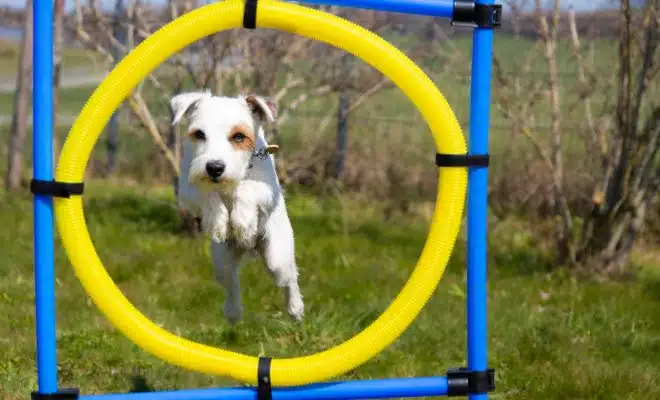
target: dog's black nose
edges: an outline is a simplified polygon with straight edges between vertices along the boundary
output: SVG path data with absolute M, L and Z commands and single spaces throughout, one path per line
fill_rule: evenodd
M 224 172 L 226 166 L 225 165 L 222 161 L 211 161 L 206 164 L 206 170 L 208 175 L 212 178 L 219 178 Z

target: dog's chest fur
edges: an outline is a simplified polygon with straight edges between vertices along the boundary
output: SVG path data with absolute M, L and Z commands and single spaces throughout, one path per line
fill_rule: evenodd
M 222 187 L 218 192 L 220 199 L 226 208 L 228 216 L 227 221 L 227 239 L 244 248 L 254 248 L 258 243 L 264 232 L 264 227 L 272 205 L 274 193 L 271 186 L 264 184 L 264 182 L 252 180 L 249 178 L 234 185 Z

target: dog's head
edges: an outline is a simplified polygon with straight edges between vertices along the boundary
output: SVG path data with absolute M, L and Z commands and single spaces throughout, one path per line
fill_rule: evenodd
M 173 116 L 173 124 L 178 124 L 184 115 L 188 114 L 190 122 L 186 131 L 186 139 L 193 145 L 194 151 L 189 170 L 189 182 L 200 184 L 212 184 L 235 183 L 245 178 L 248 169 L 255 150 L 263 148 L 266 144 L 262 125 L 275 120 L 277 110 L 273 102 L 260 96 L 251 95 L 235 97 L 226 97 L 214 96 L 209 92 L 193 92 L 176 95 L 170 100 Z

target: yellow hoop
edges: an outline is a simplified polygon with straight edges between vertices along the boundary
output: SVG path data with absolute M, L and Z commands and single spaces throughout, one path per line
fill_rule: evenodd
M 376 355 L 395 340 L 417 316 L 435 289 L 444 271 L 458 234 L 465 200 L 467 177 L 466 168 L 440 168 L 435 212 L 428 238 L 416 267 L 403 289 L 381 316 L 363 331 L 344 343 L 319 353 L 296 358 L 274 359 L 271 366 L 271 378 L 273 386 L 290 386 L 307 384 L 330 379 L 357 367 Z M 209 374 L 222 375 L 250 384 L 256 384 L 258 358 L 200 344 L 174 335 L 156 325 L 133 306 L 115 285 L 98 256 L 88 232 L 83 212 L 83 202 L 80 196 L 55 199 L 56 220 L 61 239 L 77 275 L 85 289 L 98 307 L 119 330 L 143 349 L 175 365 Z M 244 0 L 229 0 L 202 7 L 171 22 L 148 38 L 123 59 L 94 92 L 75 122 L 63 147 L 56 172 L 56 180 L 64 182 L 81 182 L 92 150 L 111 114 L 134 88 L 154 69 L 170 56 L 195 41 L 214 33 L 242 26 Z M 438 153 L 466 154 L 466 147 L 460 126 L 447 102 L 429 78 L 405 55 L 373 33 L 333 15 L 297 5 L 271 0 L 263 0 L 258 3 L 257 27 L 279 29 L 328 43 L 359 57 L 389 77 L 413 102 L 420 111 L 434 135 Z

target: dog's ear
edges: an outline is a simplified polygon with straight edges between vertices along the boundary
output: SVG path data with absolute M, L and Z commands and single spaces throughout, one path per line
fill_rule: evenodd
M 277 114 L 277 105 L 274 100 L 260 96 L 254 95 L 248 95 L 244 97 L 244 98 L 252 112 L 264 121 L 271 122 L 275 121 Z
M 208 96 L 210 94 L 206 92 L 191 92 L 189 93 L 183 93 L 175 96 L 171 99 L 170 104 L 173 116 L 172 125 L 178 124 L 182 118 L 191 107 L 194 104 L 204 97 Z

